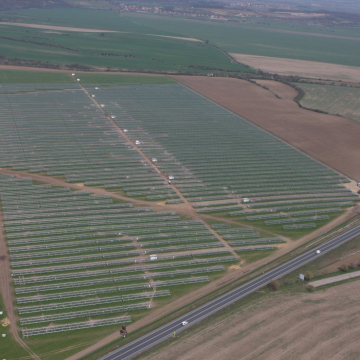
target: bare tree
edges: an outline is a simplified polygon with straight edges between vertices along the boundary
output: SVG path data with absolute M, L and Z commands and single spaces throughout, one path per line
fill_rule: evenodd
M 342 264 L 339 268 L 341 271 L 346 272 L 349 270 L 349 266 L 346 264 Z
M 277 280 L 273 280 L 269 282 L 267 286 L 268 287 L 270 291 L 274 291 L 278 290 L 278 289 L 280 285 L 279 281 Z

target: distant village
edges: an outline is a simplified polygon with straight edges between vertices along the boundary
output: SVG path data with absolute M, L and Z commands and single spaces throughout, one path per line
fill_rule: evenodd
M 161 7 L 155 6 L 144 6 L 138 5 L 120 4 L 119 6 L 119 10 L 121 11 L 136 12 L 148 12 L 158 14 L 163 14 L 175 16 L 194 17 L 199 18 L 206 18 L 220 20 L 227 20 L 227 18 L 221 15 L 214 14 L 212 15 L 208 14 L 210 15 L 200 13 L 184 11 L 178 10 L 179 11 L 168 10 Z
M 224 2 L 223 9 L 233 10 L 238 9 L 240 10 L 238 14 L 212 13 L 203 9 L 196 8 L 186 9 L 172 9 L 171 7 L 153 6 L 146 6 L 135 4 L 126 4 L 122 3 L 118 6 L 120 11 L 129 12 L 143 12 L 176 16 L 199 18 L 205 18 L 213 20 L 229 20 L 229 17 L 240 17 L 245 18 L 262 17 L 264 14 L 257 12 L 263 10 L 267 11 L 270 8 L 280 10 L 289 10 L 290 6 L 283 4 L 269 4 L 240 2 Z

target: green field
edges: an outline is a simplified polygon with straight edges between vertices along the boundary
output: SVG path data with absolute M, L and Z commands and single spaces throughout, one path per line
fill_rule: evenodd
M 62 84 L 73 83 L 74 79 L 70 75 L 66 73 L 46 72 L 23 71 L 13 70 L 0 70 L 0 84 L 29 84 L 40 83 L 44 84 L 51 83 Z
M 332 114 L 343 116 L 350 119 L 360 121 L 360 106 L 359 102 L 360 96 L 360 88 L 347 87 L 343 86 L 322 85 L 312 84 L 297 83 L 294 85 L 304 90 L 305 94 L 303 98 L 299 101 L 303 106 L 307 108 L 319 110 Z
M 25 30 L 19 27 L 2 26 L 2 34 L 7 35 L 0 39 L 0 45 L 2 49 L 2 55 L 10 59 L 23 59 L 34 62 L 36 66 L 45 66 L 44 61 L 54 65 L 61 64 L 79 68 L 78 64 L 100 70 L 110 68 L 126 70 L 187 72 L 205 67 L 212 71 L 216 69 L 237 71 L 246 69 L 245 67 L 231 63 L 229 58 L 219 51 L 200 42 L 187 41 L 161 37 L 157 37 L 144 34 L 136 34 L 106 33 L 102 35 L 98 33 L 80 33 L 74 32 L 49 34 L 49 31 L 33 29 Z M 42 64 L 36 64 L 39 60 Z
M 137 23 L 153 27 L 157 29 L 180 33 L 184 36 L 191 36 L 203 39 L 207 39 L 212 43 L 228 52 L 265 56 L 281 57 L 293 59 L 308 60 L 346 65 L 360 66 L 360 47 L 357 46 L 359 35 L 358 29 L 339 31 L 340 36 L 349 36 L 355 40 L 322 37 L 318 27 L 314 27 L 312 30 L 300 28 L 294 30 L 304 34 L 289 33 L 295 29 L 287 25 L 278 25 L 274 23 L 241 24 L 229 22 L 217 22 L 166 18 L 153 15 L 126 14 L 125 16 Z M 319 34 L 321 36 L 308 36 L 309 31 Z
M 4 11 L 0 13 L 0 18 L 4 21 L 88 28 L 115 31 L 110 33 L 73 32 L 30 28 L 15 26 L 0 26 L 2 33 L 0 44 L 3 56 L 12 59 L 24 59 L 30 61 L 47 61 L 51 64 L 81 65 L 101 69 L 112 68 L 125 70 L 194 72 L 230 71 L 250 71 L 241 65 L 235 64 L 222 52 L 211 45 L 227 52 L 315 61 L 356 66 L 360 66 L 360 48 L 357 44 L 360 36 L 358 29 L 335 28 L 323 29 L 318 26 L 307 26 L 283 24 L 262 21 L 250 23 L 200 20 L 162 16 L 152 14 L 122 13 L 118 15 L 115 11 L 74 9 L 31 9 L 18 11 Z M 209 41 L 210 46 L 204 43 L 164 37 L 161 36 L 190 37 Z
M 15 19 L 24 22 L 101 29 L 115 31 L 100 33 L 63 31 L 1 25 L 0 45 L 2 50 L 2 56 L 8 58 L 11 64 L 16 59 L 23 59 L 31 62 L 35 65 L 45 67 L 47 62 L 51 65 L 66 65 L 74 68 L 84 66 L 104 71 L 108 68 L 126 70 L 186 72 L 216 71 L 249 71 L 246 67 L 231 62 L 231 59 L 220 51 L 201 42 L 170 38 L 160 35 L 175 36 L 182 36 L 180 34 L 162 31 L 140 25 L 127 19 L 119 18 L 115 12 L 104 11 L 57 9 L 59 10 L 31 10 L 17 13 Z M 1 12 L 2 20 L 14 20 L 8 13 Z

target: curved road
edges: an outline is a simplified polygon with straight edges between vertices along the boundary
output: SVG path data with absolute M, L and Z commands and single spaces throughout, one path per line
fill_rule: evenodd
M 354 228 L 317 247 L 321 252 L 318 256 L 315 252 L 315 250 L 311 250 L 281 265 L 274 269 L 255 278 L 227 293 L 178 318 L 159 328 L 131 342 L 124 346 L 101 358 L 98 360 L 125 360 L 130 359 L 159 343 L 171 337 L 175 331 L 177 333 L 189 326 L 205 318 L 244 297 L 267 285 L 271 280 L 278 279 L 327 252 L 352 239 L 360 234 L 360 225 Z M 181 326 L 181 322 L 186 320 L 190 323 L 186 327 Z

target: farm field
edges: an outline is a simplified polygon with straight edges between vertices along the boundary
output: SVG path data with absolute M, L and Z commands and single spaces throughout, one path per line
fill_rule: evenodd
M 61 360 L 89 346 L 94 336 L 101 338 L 114 334 L 122 324 L 136 323 L 188 293 L 231 274 L 231 266 L 238 268 L 285 251 L 293 246 L 293 241 L 325 227 L 348 212 L 360 198 L 345 186 L 351 180 L 315 161 L 273 136 L 168 77 L 156 76 L 39 72 L 0 71 L 0 108 L 0 180 L 1 226 L 8 252 L 6 259 L 0 266 L 11 266 L 11 273 L 6 280 L 15 288 L 6 288 L 17 312 L 10 319 L 25 342 L 45 360 Z
M 155 71 L 209 72 L 218 71 L 247 72 L 252 71 L 241 65 L 231 62 L 227 56 L 213 46 L 230 53 L 338 64 L 353 67 L 359 66 L 360 51 L 357 45 L 360 38 L 357 29 L 337 28 L 323 29 L 316 26 L 302 26 L 259 21 L 244 24 L 236 22 L 212 21 L 170 17 L 151 14 L 127 13 L 118 14 L 114 11 L 103 11 L 79 9 L 30 9 L 14 11 L 1 11 L 0 16 L 4 23 L 21 23 L 48 26 L 69 27 L 71 31 L 56 29 L 44 29 L 6 25 L 0 25 L 3 34 L 0 40 L 3 55 L 11 59 L 19 58 L 34 62 L 41 60 L 46 53 L 46 60 L 53 64 L 77 64 L 93 67 Z M 210 46 L 201 42 L 189 41 L 181 38 L 192 38 L 209 41 Z M 103 32 L 91 33 L 89 29 Z M 74 28 L 83 30 L 74 33 Z
M 289 75 L 306 77 L 320 79 L 318 78 L 327 79 L 334 79 L 352 82 L 360 82 L 360 68 L 355 66 L 336 65 L 323 62 L 310 61 L 284 58 L 263 56 L 242 54 L 238 53 L 231 53 L 232 56 L 239 62 L 247 65 L 255 69 L 260 69 L 265 72 L 274 73 L 281 75 Z
M 227 71 L 250 71 L 246 67 L 232 62 L 230 58 L 215 48 L 210 47 L 199 41 L 190 41 L 179 38 L 172 38 L 173 34 L 158 32 L 148 32 L 142 33 L 129 31 L 99 32 L 91 32 L 87 29 L 75 31 L 71 30 L 52 30 L 41 28 L 23 27 L 0 23 L 1 34 L 0 43 L 3 59 L 7 59 L 4 64 L 12 64 L 15 59 L 21 59 L 26 63 L 42 67 L 54 67 L 63 68 L 67 66 L 71 68 L 103 70 L 109 68 L 127 70 L 174 72 L 186 72 L 195 69 L 199 71 L 217 69 Z
M 304 90 L 305 94 L 299 103 L 308 108 L 321 110 L 332 114 L 336 114 L 355 120 L 360 121 L 360 107 L 359 103 L 360 95 L 360 88 L 354 88 L 338 86 L 297 83 L 294 84 Z
M 121 16 L 135 23 L 154 28 L 159 31 L 166 31 L 180 33 L 184 36 L 209 40 L 213 44 L 230 53 L 242 53 L 252 55 L 276 57 L 330 63 L 352 66 L 360 66 L 358 59 L 360 55 L 357 44 L 360 37 L 358 29 L 347 29 L 337 28 L 325 29 L 329 32 L 325 33 L 317 26 L 291 26 L 291 24 L 280 24 L 270 21 L 260 21 L 250 24 L 242 24 L 231 22 L 207 21 L 166 17 L 150 15 L 128 13 Z
M 311 272 L 315 280 L 345 273 L 338 270 L 339 266 L 356 261 L 352 255 L 358 251 L 359 241 L 358 237 L 290 274 L 281 279 L 279 290 L 275 292 L 263 289 L 221 311 L 205 321 L 188 329 L 148 354 L 137 357 L 137 359 L 155 360 L 164 360 L 170 357 L 177 360 L 194 360 L 200 358 L 216 359 L 220 357 L 227 360 L 240 359 L 280 359 L 290 357 L 316 359 L 357 359 L 360 354 L 357 342 L 358 327 L 352 320 L 358 318 L 359 297 L 358 290 L 360 282 L 356 279 L 340 284 L 334 284 L 310 293 L 306 288 L 309 283 L 298 280 L 299 273 Z M 350 274 L 360 268 L 355 264 L 355 268 L 347 273 Z
M 294 293 L 286 290 L 280 293 L 268 293 L 257 298 L 253 297 L 246 303 L 241 302 L 232 306 L 227 310 L 207 321 L 181 334 L 168 345 L 164 345 L 159 349 L 146 356 L 137 357 L 143 360 L 165 360 L 170 358 L 176 360 L 192 360 L 203 358 L 214 360 L 220 357 L 225 360 L 242 359 L 281 359 L 287 356 L 293 358 L 322 359 L 357 359 L 360 355 L 357 339 L 359 332 L 355 319 L 359 319 L 359 294 L 356 290 L 360 285 L 359 281 L 340 285 L 314 293 Z
M 174 77 L 175 79 L 213 101 L 221 105 L 282 139 L 293 146 L 325 164 L 347 175 L 354 180 L 360 180 L 360 163 L 357 155 L 360 151 L 360 125 L 354 121 L 329 115 L 316 113 L 300 108 L 293 100 L 297 93 L 293 88 L 277 82 L 267 81 L 261 83 L 270 87 L 274 85 L 274 90 L 282 99 L 277 98 L 273 93 L 242 80 L 219 78 L 196 78 L 183 76 L 185 77 Z

